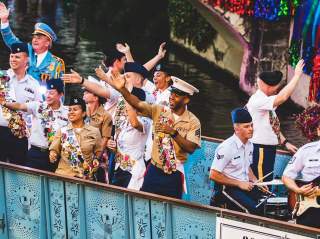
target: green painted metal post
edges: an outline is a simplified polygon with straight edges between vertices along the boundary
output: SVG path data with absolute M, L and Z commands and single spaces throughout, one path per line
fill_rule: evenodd
M 5 188 L 4 173 L 4 169 L 2 168 L 0 168 L 0 239 L 8 239 L 8 227 L 6 209 L 6 201 Z

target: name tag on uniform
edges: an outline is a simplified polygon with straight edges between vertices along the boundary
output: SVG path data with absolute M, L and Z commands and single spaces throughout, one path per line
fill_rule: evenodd
M 234 159 L 239 159 L 240 157 L 241 156 L 238 156 L 234 157 Z
M 315 162 L 319 161 L 319 159 L 309 159 L 309 162 Z
M 34 90 L 31 88 L 26 87 L 24 90 L 32 94 L 34 94 Z

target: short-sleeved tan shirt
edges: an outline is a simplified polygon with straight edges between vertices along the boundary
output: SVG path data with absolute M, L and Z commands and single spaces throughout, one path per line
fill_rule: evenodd
M 105 138 L 109 138 L 111 137 L 112 125 L 112 118 L 111 114 L 106 111 L 101 104 L 96 111 L 95 113 L 90 116 L 90 125 L 95 127 L 99 129 L 102 137 Z
M 88 161 L 92 160 L 94 155 L 100 155 L 101 151 L 102 151 L 101 146 L 101 135 L 98 129 L 92 126 L 85 124 L 85 125 L 80 132 L 74 131 L 78 141 L 84 160 Z M 62 147 L 62 139 L 61 141 L 62 136 L 61 129 L 59 129 L 49 149 L 55 151 L 60 157 L 60 159 L 56 173 L 62 174 L 66 176 L 76 176 L 80 177 L 80 175 L 72 169 L 71 165 L 70 165 L 67 152 Z M 71 124 L 65 127 L 72 128 Z
M 159 122 L 160 113 L 164 110 L 163 115 L 167 117 L 173 121 L 173 128 L 178 131 L 179 135 L 192 142 L 196 144 L 200 147 L 201 131 L 201 125 L 199 120 L 194 114 L 187 110 L 176 120 L 175 119 L 172 112 L 170 108 L 163 106 L 157 105 L 155 104 L 153 105 L 143 102 L 144 111 L 143 109 L 142 115 L 152 118 L 153 122 L 153 135 L 154 133 L 154 129 L 155 123 Z M 163 163 L 159 156 L 159 148 L 157 143 L 154 139 L 152 150 L 152 160 L 153 164 L 160 168 L 160 165 L 163 165 Z M 177 144 L 175 140 L 173 140 L 173 144 L 176 156 L 177 159 L 182 162 L 186 161 L 187 157 L 187 153 Z

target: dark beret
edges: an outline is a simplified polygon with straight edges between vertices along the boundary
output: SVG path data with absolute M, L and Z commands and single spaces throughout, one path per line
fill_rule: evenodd
M 282 72 L 278 71 L 265 71 L 259 74 L 259 78 L 268 85 L 270 86 L 274 86 L 280 83 L 282 79 L 283 75 Z
M 71 98 L 69 105 L 70 106 L 76 105 L 80 105 L 83 111 L 86 111 L 86 106 L 85 101 L 81 98 L 73 97 L 75 98 Z
M 238 123 L 248 123 L 252 122 L 252 118 L 250 114 L 246 109 L 242 108 L 237 108 L 233 110 L 232 109 L 231 115 L 233 124 Z
M 47 88 L 48 90 L 55 89 L 60 93 L 64 92 L 64 85 L 61 79 L 59 78 L 57 79 L 51 79 L 46 82 Z
M 28 46 L 28 44 L 26 43 L 22 43 L 22 42 L 20 43 L 13 43 L 11 46 L 11 53 L 15 54 L 17 53 L 24 52 L 28 55 L 29 55 Z

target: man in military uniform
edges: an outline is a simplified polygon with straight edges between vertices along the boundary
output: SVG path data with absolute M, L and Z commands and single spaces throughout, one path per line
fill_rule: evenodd
M 183 190 L 185 186 L 183 163 L 187 160 L 187 153 L 193 153 L 200 145 L 200 122 L 186 107 L 190 101 L 190 97 L 199 90 L 186 82 L 176 77 L 172 77 L 173 83 L 170 99 L 170 108 L 162 106 L 156 104 L 152 105 L 141 101 L 127 90 L 125 86 L 125 79 L 119 75 L 113 74 L 108 83 L 121 93 L 125 100 L 135 108 L 139 112 L 143 115 L 153 119 L 154 140 L 151 163 L 147 170 L 141 190 L 144 191 L 177 198 L 181 198 Z
M 11 47 L 11 51 L 9 63 L 11 68 L 7 72 L 9 79 L 7 85 L 7 89 L 3 89 L 9 94 L 4 95 L 7 101 L 15 101 L 19 103 L 23 103 L 31 101 L 41 101 L 41 95 L 39 91 L 40 84 L 34 79 L 30 75 L 26 74 L 26 70 L 28 62 L 28 47 L 26 43 L 14 43 Z M 7 160 L 12 163 L 24 165 L 28 148 L 28 141 L 27 137 L 28 135 L 26 121 L 27 117 L 24 113 L 20 118 L 20 113 L 8 111 L 8 108 L 1 106 L 0 109 L 0 160 L 3 161 Z
M 39 81 L 44 81 L 55 78 L 56 79 L 60 78 L 65 71 L 65 66 L 63 60 L 52 54 L 49 50 L 52 46 L 52 43 L 56 41 L 57 37 L 53 30 L 45 23 L 36 23 L 35 26 L 32 38 L 32 42 L 28 44 L 29 58 L 29 62 L 28 73 L 34 78 Z M 1 33 L 4 41 L 7 46 L 11 48 L 12 44 L 15 43 L 21 42 L 14 34 L 10 28 L 8 19 L 9 17 L 9 9 L 7 9 L 4 3 L 0 2 Z
M 261 207 L 256 207 L 259 202 L 261 194 L 253 184 L 257 180 L 252 171 L 251 167 L 253 151 L 253 145 L 249 140 L 252 136 L 253 130 L 252 119 L 248 111 L 242 108 L 237 108 L 232 111 L 231 115 L 235 133 L 218 146 L 215 152 L 215 156 L 211 168 L 210 179 L 215 182 L 215 188 L 214 195 L 211 201 L 211 206 L 219 206 L 223 204 L 227 204 L 229 209 L 233 209 L 242 211 L 246 211 L 255 214 L 261 214 Z M 228 194 L 226 196 L 222 194 Z
M 309 143 L 301 147 L 291 159 L 285 169 L 283 175 L 282 180 L 286 187 L 297 194 L 306 197 L 315 197 L 317 194 L 318 198 L 320 194 L 319 183 L 319 179 L 317 184 L 310 183 L 320 176 L 320 142 L 318 139 L 317 141 Z M 303 213 L 297 217 L 297 223 L 309 226 L 320 228 L 320 222 L 319 218 L 320 208 L 310 207 Z M 319 109 L 315 111 L 309 111 L 306 117 L 314 120 L 308 120 L 312 122 L 309 126 L 308 124 L 304 125 L 304 130 L 308 132 L 312 132 L 316 131 L 316 134 L 319 138 L 320 134 L 320 130 Z M 300 181 L 307 182 L 302 185 L 297 185 L 295 180 L 299 178 Z
M 49 159 L 49 147 L 53 139 L 56 132 L 62 127 L 68 125 L 68 108 L 62 105 L 61 99 L 63 95 L 63 82 L 59 79 L 53 79 L 46 82 L 47 83 L 46 102 L 35 101 L 26 103 L 16 103 L 4 102 L 3 105 L 8 108 L 15 110 L 19 110 L 27 112 L 33 115 L 33 119 L 32 124 L 30 140 L 31 147 L 28 151 L 27 156 L 26 166 L 43 170 L 54 171 L 54 165 L 50 164 Z
M 280 127 L 280 122 L 276 114 L 275 110 L 289 98 L 300 80 L 304 65 L 303 60 L 300 60 L 296 66 L 294 77 L 291 80 L 279 93 L 278 92 L 282 78 L 282 74 L 280 71 L 266 72 L 260 73 L 258 79 L 257 78 L 258 90 L 250 98 L 246 106 L 252 117 L 253 121 L 253 127 L 254 129 L 251 141 L 254 145 L 253 160 L 252 170 L 259 180 L 274 170 L 274 165 L 277 145 L 283 145 L 292 153 L 296 152 L 297 148 L 288 141 L 281 132 Z M 270 175 L 263 180 L 270 181 L 274 178 Z

